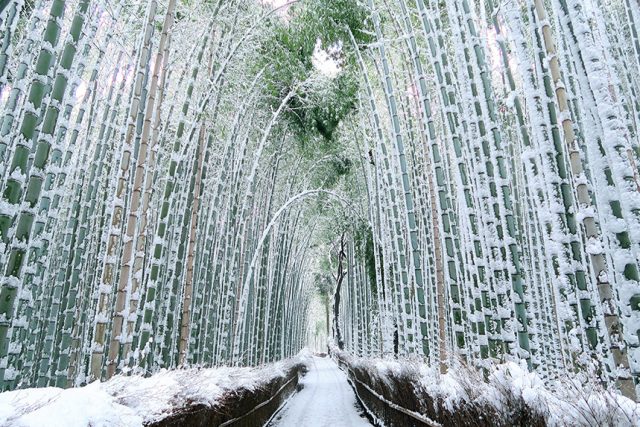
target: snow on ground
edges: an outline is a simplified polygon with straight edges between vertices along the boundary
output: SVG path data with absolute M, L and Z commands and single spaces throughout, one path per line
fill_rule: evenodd
M 269 426 L 276 427 L 357 427 L 370 425 L 359 408 L 345 375 L 330 358 L 312 357 L 307 350 L 295 358 L 275 364 L 256 368 L 230 368 L 163 370 L 148 378 L 118 376 L 104 383 L 95 382 L 84 387 L 64 390 L 55 387 L 20 390 L 0 394 L 0 426 L 13 427 L 136 427 L 161 419 L 187 404 L 213 404 L 227 392 L 242 387 L 253 389 L 285 373 L 292 364 L 303 361 L 311 368 L 301 382 L 305 387 L 290 399 Z M 349 364 L 362 367 L 382 379 L 400 375 L 413 377 L 417 387 L 433 398 L 440 398 L 451 411 L 468 403 L 492 408 L 506 414 L 520 398 L 528 407 L 544 416 L 549 426 L 588 425 L 640 426 L 640 405 L 615 393 L 607 392 L 575 378 L 556 384 L 546 384 L 534 373 L 529 373 L 525 367 L 512 362 L 494 367 L 486 382 L 479 373 L 464 369 L 450 369 L 446 375 L 439 374 L 437 368 L 410 361 L 356 358 L 349 357 Z
M 585 373 L 546 384 L 536 373 L 529 372 L 524 362 L 520 364 L 509 362 L 492 366 L 487 381 L 480 371 L 460 366 L 451 369 L 445 374 L 440 374 L 438 367 L 428 366 L 415 360 L 375 359 L 354 357 L 333 347 L 332 352 L 340 353 L 340 357 L 348 361 L 349 365 L 363 369 L 386 382 L 391 377 L 414 378 L 414 387 L 432 398 L 441 399 L 448 410 L 453 412 L 465 405 L 473 405 L 488 409 L 492 408 L 499 414 L 507 415 L 522 403 L 532 411 L 541 415 L 549 426 L 640 426 L 640 405 L 614 391 L 604 390 L 594 378 L 589 379 Z
M 136 376 L 118 376 L 104 383 L 94 382 L 84 387 L 65 390 L 53 387 L 18 390 L 0 394 L 0 426 L 13 427 L 115 427 L 135 427 L 164 418 L 175 410 L 189 404 L 213 404 L 228 391 L 240 388 L 254 389 L 285 373 L 294 364 L 307 359 L 307 353 L 303 352 L 295 358 L 274 364 L 256 368 L 237 368 L 225 367 L 206 369 L 193 368 L 168 371 L 163 370 L 147 378 Z
M 614 391 L 606 391 L 596 382 L 591 382 L 583 375 L 576 374 L 574 378 L 566 378 L 547 384 L 535 373 L 528 370 L 525 363 L 506 362 L 493 367 L 487 381 L 484 381 L 480 372 L 473 372 L 467 368 L 450 369 L 447 374 L 441 375 L 432 367 L 420 366 L 420 385 L 428 394 L 442 398 L 449 410 L 453 411 L 464 402 L 469 402 L 486 407 L 493 407 L 498 413 L 507 414 L 522 402 L 535 413 L 543 415 L 548 426 L 592 426 L 599 425 L 622 426 L 640 426 L 640 405 Z
M 346 376 L 330 358 L 313 357 L 309 372 L 300 382 L 305 386 L 301 391 L 290 399 L 269 426 L 274 427 L 349 427 L 372 426 L 365 417 L 356 400 L 355 394 L 347 381 Z
M 60 427 L 85 427 L 89 425 L 100 426 L 141 426 L 144 418 L 137 414 L 133 409 L 119 404 L 116 399 L 105 391 L 101 384 L 96 382 L 85 387 L 65 390 L 51 387 L 47 388 L 28 389 L 4 393 L 0 394 L 0 425 L 4 426 L 37 427 L 43 426 Z

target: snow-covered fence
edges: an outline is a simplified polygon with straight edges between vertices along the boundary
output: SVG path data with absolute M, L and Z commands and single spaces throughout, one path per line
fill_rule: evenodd
M 177 409 L 174 413 L 159 421 L 147 425 L 155 427 L 201 426 L 206 427 L 251 427 L 263 424 L 269 420 L 282 404 L 296 389 L 300 373 L 303 369 L 304 364 L 294 364 L 287 370 L 256 387 L 246 387 L 242 386 L 237 389 L 231 390 L 213 405 L 202 403 L 189 404 L 184 407 Z
M 389 400 L 379 393 L 365 382 L 360 380 L 354 372 L 347 364 L 341 363 L 341 367 L 347 371 L 349 383 L 353 388 L 358 399 L 371 419 L 378 425 L 423 425 L 431 427 L 438 427 L 440 424 L 414 410 L 408 409 Z
M 377 425 L 384 426 L 559 426 L 640 426 L 640 405 L 616 393 L 603 390 L 593 383 L 580 384 L 577 380 L 554 385 L 545 385 L 535 373 L 531 373 L 514 363 L 506 363 L 492 368 L 485 380 L 481 371 L 465 367 L 451 368 L 447 374 L 440 374 L 437 369 L 409 360 L 390 360 L 358 358 L 332 348 L 332 355 L 347 374 L 351 384 L 370 417 Z
M 37 388 L 1 393 L 0 398 L 0 425 L 5 426 L 37 427 L 45 425 L 51 427 L 92 427 L 193 426 L 223 426 L 236 427 L 261 425 L 269 419 L 287 397 L 296 390 L 299 373 L 305 369 L 307 358 L 302 354 L 297 357 L 255 368 L 238 367 L 196 368 L 173 370 L 163 370 L 147 378 L 136 376 L 117 376 L 106 382 L 101 383 L 97 381 L 83 387 L 64 390 L 59 388 Z

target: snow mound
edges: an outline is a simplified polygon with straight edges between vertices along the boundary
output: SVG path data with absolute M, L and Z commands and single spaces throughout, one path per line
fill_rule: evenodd
M 412 402 L 393 402 L 401 406 L 409 404 L 420 408 L 419 412 L 431 416 L 434 420 L 445 421 L 447 414 L 474 414 L 490 418 L 491 425 L 511 425 L 509 421 L 519 417 L 525 420 L 537 420 L 548 426 L 640 426 L 640 405 L 612 390 L 606 390 L 593 379 L 589 379 L 585 374 L 545 383 L 536 373 L 529 372 L 525 363 L 508 362 L 489 367 L 485 377 L 482 371 L 459 364 L 455 367 L 449 368 L 447 374 L 441 374 L 438 367 L 428 366 L 415 360 L 375 359 L 354 357 L 347 353 L 333 348 L 332 354 L 349 366 L 361 379 L 366 381 L 381 394 L 388 388 L 387 399 L 393 400 L 394 388 L 399 385 L 412 391 Z
M 51 427 L 85 427 L 90 425 L 95 427 L 120 426 L 141 426 L 143 422 L 143 416 L 136 414 L 135 410 L 118 403 L 116 399 L 108 393 L 100 383 L 96 382 L 82 388 L 63 390 L 55 387 L 19 390 L 0 394 L 0 425 L 20 427 L 37 427 L 45 425 Z
M 85 427 L 137 427 L 162 420 L 176 410 L 191 405 L 203 404 L 212 407 L 225 395 L 233 390 L 244 389 L 252 390 L 285 375 L 294 365 L 308 362 L 311 357 L 310 352 L 303 351 L 297 357 L 277 363 L 254 368 L 237 367 L 195 368 L 172 370 L 163 370 L 147 378 L 139 376 L 117 376 L 106 382 L 94 382 L 82 388 L 64 389 L 52 387 L 17 390 L 0 394 L 0 425 L 8 427 Z

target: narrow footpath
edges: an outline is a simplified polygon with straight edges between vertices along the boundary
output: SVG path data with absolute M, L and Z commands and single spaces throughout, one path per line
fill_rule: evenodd
M 273 427 L 352 427 L 371 426 L 359 404 L 353 391 L 347 381 L 346 376 L 330 358 L 314 357 L 309 371 L 301 381 L 304 388 L 291 398 L 268 426 Z

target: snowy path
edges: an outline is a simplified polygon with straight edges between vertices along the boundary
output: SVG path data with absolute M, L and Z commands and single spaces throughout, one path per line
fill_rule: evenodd
M 268 426 L 272 427 L 350 427 L 371 426 L 359 407 L 354 393 L 347 381 L 346 376 L 330 358 L 313 357 L 313 363 L 309 371 L 301 381 L 304 387 L 301 391 L 292 397 L 282 410 Z

